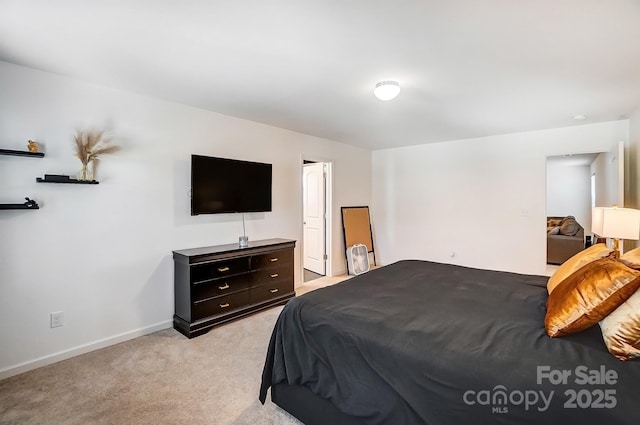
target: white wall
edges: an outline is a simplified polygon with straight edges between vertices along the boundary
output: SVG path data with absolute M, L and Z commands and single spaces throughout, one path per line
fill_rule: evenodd
M 0 379 L 5 376 L 171 325 L 173 310 L 173 267 L 171 250 L 236 242 L 243 229 L 239 215 L 189 216 L 190 153 L 273 163 L 273 212 L 247 215 L 247 234 L 251 240 L 279 237 L 297 240 L 296 263 L 300 263 L 302 227 L 302 157 L 333 161 L 334 181 L 333 267 L 335 274 L 345 270 L 339 206 L 371 204 L 371 152 L 354 147 L 211 112 L 86 83 L 0 62 L 0 148 L 25 150 L 28 138 L 38 141 L 47 153 L 44 159 L 0 156 L 0 203 L 18 203 L 27 195 L 41 204 L 38 211 L 0 211 Z M 35 178 L 44 174 L 76 174 L 81 163 L 73 156 L 72 139 L 75 130 L 87 128 L 107 129 L 122 150 L 103 159 L 96 174 L 100 185 L 36 184 Z M 63 310 L 66 325 L 53 329 L 49 328 L 49 314 Z M 296 266 L 296 283 L 300 283 L 300 268 Z M 362 185 L 344 184 L 358 180 Z
M 591 221 L 591 200 L 590 165 L 570 165 L 554 161 L 547 161 L 546 187 L 547 195 L 546 216 L 564 216 L 573 215 L 576 219 L 583 227 L 586 233 L 590 233 Z
M 404 258 L 414 258 L 454 263 L 475 267 L 526 273 L 544 274 L 546 266 L 546 231 L 545 181 L 546 157 L 565 154 L 609 151 L 615 142 L 628 140 L 628 120 L 498 136 L 377 151 L 373 152 L 373 199 L 372 218 L 375 228 L 378 256 L 383 265 Z
M 618 173 L 619 171 L 617 159 L 613 153 L 609 152 L 604 152 L 599 154 L 590 166 L 590 174 L 595 175 L 595 207 L 610 207 L 614 205 L 622 206 L 625 200 L 618 198 L 619 189 Z

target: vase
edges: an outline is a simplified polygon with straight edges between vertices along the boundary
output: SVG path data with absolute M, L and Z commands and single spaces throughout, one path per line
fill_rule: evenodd
M 76 176 L 78 180 L 88 181 L 92 181 L 94 178 L 93 171 L 91 165 L 91 163 L 85 163 L 87 164 L 83 164 L 81 169 L 77 174 L 77 176 Z

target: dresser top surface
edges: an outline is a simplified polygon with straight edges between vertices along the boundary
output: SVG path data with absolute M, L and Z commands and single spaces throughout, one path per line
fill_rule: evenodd
M 240 253 L 244 251 L 249 251 L 252 249 L 292 243 L 295 244 L 295 240 L 276 238 L 272 239 L 269 239 L 253 241 L 249 241 L 247 248 L 240 248 L 237 243 L 233 244 L 220 245 L 186 249 L 173 251 L 174 255 L 189 257 L 234 252 Z

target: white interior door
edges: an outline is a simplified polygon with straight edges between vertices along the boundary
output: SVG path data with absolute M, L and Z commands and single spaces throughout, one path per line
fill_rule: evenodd
M 613 202 L 620 207 L 625 207 L 624 191 L 625 193 L 625 183 L 624 179 L 625 171 L 625 149 L 624 142 L 620 141 L 614 145 L 611 152 L 613 173 L 612 180 L 614 183 L 614 188 L 613 193 L 615 193 L 616 198 Z
M 319 274 L 325 275 L 325 182 L 325 163 L 314 163 L 303 165 L 303 244 L 304 268 Z

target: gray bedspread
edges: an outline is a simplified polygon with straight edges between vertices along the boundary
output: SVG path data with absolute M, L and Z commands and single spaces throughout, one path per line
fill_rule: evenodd
M 289 301 L 276 323 L 269 345 L 259 398 L 264 403 L 269 386 L 282 382 L 306 386 L 315 394 L 329 400 L 341 411 L 354 417 L 354 422 L 370 424 L 426 424 L 430 425 L 501 424 L 634 424 L 640 422 L 640 361 L 618 361 L 606 349 L 598 326 L 568 337 L 552 339 L 545 335 L 546 277 L 483 270 L 423 261 L 410 260 L 394 263 L 333 286 L 314 291 Z

